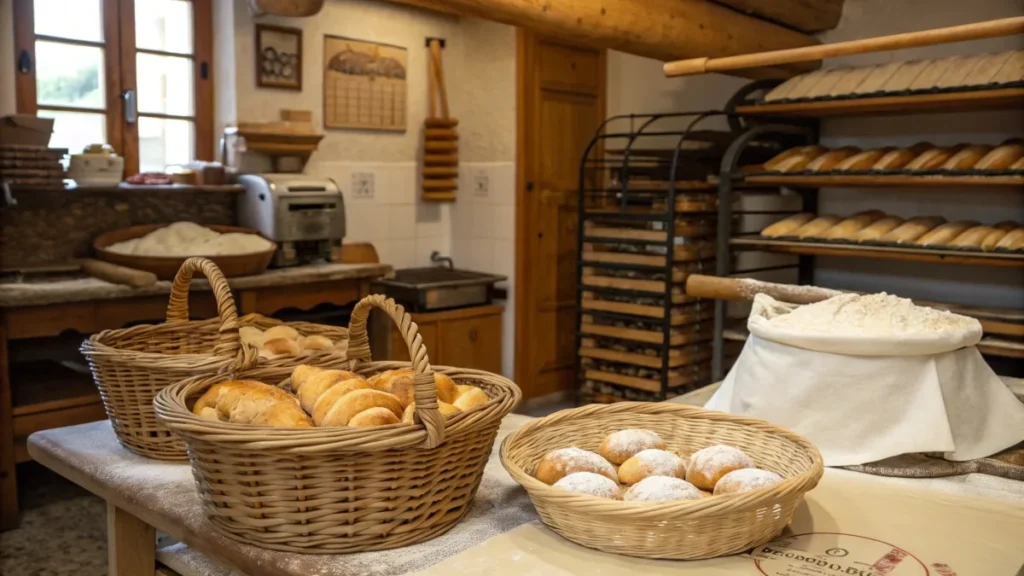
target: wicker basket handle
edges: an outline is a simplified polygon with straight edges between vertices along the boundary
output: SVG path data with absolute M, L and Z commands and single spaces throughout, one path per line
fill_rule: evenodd
M 172 285 L 167 312 L 167 322 L 185 322 L 190 320 L 189 311 L 189 296 L 190 284 L 196 271 L 201 272 L 209 281 L 215 297 L 221 322 L 218 339 L 213 351 L 215 356 L 238 356 L 241 362 L 244 355 L 239 336 L 239 325 L 235 303 L 227 281 L 215 263 L 208 259 L 200 257 L 194 257 L 186 260 L 177 273 Z
M 402 306 L 384 295 L 376 294 L 365 297 L 356 304 L 351 316 L 349 331 L 348 357 L 352 360 L 370 362 L 371 358 L 367 329 L 367 323 L 371 310 L 375 307 L 387 313 L 398 326 L 408 348 L 412 368 L 415 373 L 415 412 L 425 427 L 427 436 L 424 446 L 429 449 L 437 446 L 443 442 L 445 434 L 445 425 L 443 417 L 438 410 L 436 387 L 426 350 L 416 324 Z

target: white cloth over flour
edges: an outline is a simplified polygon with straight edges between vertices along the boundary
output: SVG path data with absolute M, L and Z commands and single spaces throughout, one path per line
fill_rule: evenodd
M 975 346 L 981 335 L 980 328 L 957 334 L 937 334 L 931 343 L 921 335 L 904 342 L 900 336 L 862 337 L 796 334 L 771 325 L 767 319 L 793 308 L 759 293 L 748 321 L 750 335 L 737 361 L 706 408 L 760 418 L 802 434 L 817 445 L 827 466 L 862 464 L 905 453 L 940 452 L 949 460 L 962 461 L 988 456 L 1024 440 L 1024 406 L 988 366 Z

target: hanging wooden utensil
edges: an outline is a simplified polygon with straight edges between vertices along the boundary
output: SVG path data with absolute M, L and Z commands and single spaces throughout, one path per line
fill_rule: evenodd
M 426 201 L 454 201 L 457 187 L 458 163 L 458 136 L 455 129 L 459 121 L 450 117 L 441 54 L 441 41 L 437 39 L 429 39 L 428 44 L 430 51 L 428 62 L 428 88 L 429 116 L 424 120 L 423 141 L 422 199 Z

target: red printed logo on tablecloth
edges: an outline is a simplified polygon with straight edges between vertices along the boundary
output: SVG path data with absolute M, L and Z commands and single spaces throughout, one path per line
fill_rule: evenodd
M 908 553 L 898 548 L 894 548 L 874 564 L 871 569 L 880 576 L 887 576 L 892 573 L 895 568 L 907 557 Z
M 755 560 L 755 564 L 760 573 L 766 576 L 955 576 L 955 570 L 944 564 L 933 564 L 934 572 L 909 551 L 887 542 L 865 536 L 837 533 L 808 533 L 783 537 L 751 550 L 747 555 Z M 942 566 L 947 572 L 938 571 L 938 566 Z
M 938 576 L 959 576 L 951 567 L 946 564 L 942 563 L 934 563 L 930 565 L 935 572 Z

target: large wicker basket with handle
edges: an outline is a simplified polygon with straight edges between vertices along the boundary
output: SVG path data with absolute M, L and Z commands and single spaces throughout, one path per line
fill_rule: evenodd
M 737 553 L 772 540 L 789 523 L 804 493 L 815 487 L 824 470 L 819 452 L 809 441 L 793 433 L 760 420 L 676 404 L 624 402 L 610 405 L 593 405 L 567 410 L 530 422 L 505 438 L 500 449 L 501 461 L 512 477 L 526 489 L 543 522 L 565 538 L 584 546 L 607 552 L 640 557 L 672 559 L 699 559 Z M 785 481 L 770 488 L 692 500 L 652 503 L 631 502 L 599 498 L 566 491 L 546 484 L 533 477 L 538 463 L 549 450 L 573 446 L 596 452 L 603 439 L 612 432 L 629 428 L 653 429 L 665 441 L 668 449 L 684 456 L 710 445 L 725 444 L 740 448 L 753 459 L 757 467 L 780 474 Z
M 207 375 L 256 367 L 290 367 L 303 363 L 326 367 L 340 367 L 348 364 L 343 350 L 315 351 L 292 357 L 259 358 L 257 349 L 240 343 L 239 327 L 250 326 L 265 329 L 286 323 L 254 314 L 238 318 L 233 297 L 227 282 L 214 263 L 204 258 L 191 258 L 182 265 L 172 284 L 166 323 L 102 331 L 92 336 L 80 348 L 89 363 L 107 413 L 119 441 L 128 449 L 143 456 L 165 460 L 186 460 L 185 443 L 156 421 L 152 404 L 157 393 L 166 386 L 192 376 Z M 219 317 L 200 321 L 190 321 L 188 301 L 191 280 L 197 270 L 207 277 L 216 299 Z M 345 328 L 290 321 L 287 325 L 306 335 L 322 335 L 335 340 L 347 339 L 349 331 Z
M 338 427 L 278 428 L 204 420 L 190 412 L 196 398 L 224 377 L 194 377 L 165 388 L 153 402 L 159 421 L 185 439 L 203 508 L 214 526 L 236 540 L 271 549 L 310 553 L 344 553 L 395 548 L 428 540 L 449 530 L 467 513 L 484 471 L 502 418 L 511 411 L 521 396 L 517 385 L 500 376 L 477 370 L 435 367 L 459 384 L 470 384 L 485 390 L 490 402 L 446 420 L 439 414 L 433 372 L 416 325 L 402 307 L 378 294 L 360 300 L 351 318 L 349 354 L 355 372 L 366 377 L 391 369 L 413 367 L 417 424 L 399 424 L 369 428 Z M 397 323 L 409 349 L 411 362 L 371 362 L 366 326 L 371 308 L 380 307 Z M 285 386 L 290 371 L 257 369 L 236 376 Z

